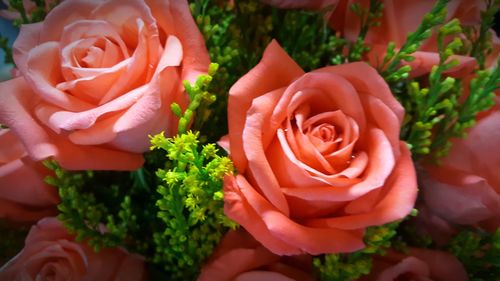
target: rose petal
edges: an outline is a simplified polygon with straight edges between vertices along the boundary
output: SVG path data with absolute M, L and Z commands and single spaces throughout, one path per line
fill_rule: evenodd
M 370 95 L 379 99 L 394 112 L 401 124 L 404 116 L 404 109 L 401 105 L 395 98 L 390 90 L 388 85 L 375 69 L 364 62 L 353 62 L 355 63 L 343 64 L 332 67 L 325 67 L 313 72 L 325 72 L 339 75 L 348 80 L 350 84 L 354 87 L 358 94 L 362 100 L 364 95 Z M 360 125 L 360 131 L 363 131 L 363 126 Z M 363 72 L 363 76 L 359 74 Z M 378 89 L 375 91 L 372 89 Z M 341 109 L 345 112 L 343 108 Z
M 497 152 L 498 143 L 500 142 L 500 110 L 494 110 L 489 115 L 479 120 L 475 126 L 468 132 L 468 137 L 462 140 L 455 140 L 447 158 L 443 160 L 443 165 L 465 171 L 469 171 L 486 179 L 492 188 L 494 188 L 500 195 L 500 179 L 497 168 L 500 164 L 500 153 Z
M 409 254 L 425 262 L 429 268 L 431 277 L 436 280 L 453 281 L 465 281 L 469 280 L 468 275 L 463 266 L 456 257 L 446 252 L 436 251 L 425 249 L 412 248 L 409 250 Z
M 24 77 L 32 89 L 35 89 L 37 94 L 46 101 L 51 103 L 61 108 L 72 111 L 80 111 L 87 110 L 93 107 L 93 105 L 84 101 L 67 94 L 55 88 L 58 83 L 63 80 L 61 70 L 60 71 L 59 44 L 56 42 L 49 42 L 38 46 L 30 52 L 27 61 L 28 70 L 24 75 Z M 47 61 L 51 61 L 53 63 L 47 63 Z
M 240 224 L 245 227 L 245 229 L 251 233 L 253 237 L 265 246 L 266 248 L 275 253 L 280 253 L 288 255 L 300 254 L 301 252 L 296 248 L 272 236 L 264 222 L 257 212 L 250 206 L 248 202 L 243 196 L 240 190 L 240 185 L 244 184 L 248 185 L 245 179 L 240 176 L 235 177 L 231 176 L 226 176 L 224 180 L 224 213 L 230 218 L 241 223 Z
M 250 109 L 248 110 L 247 117 L 242 136 L 244 140 L 243 145 L 245 156 L 248 162 L 248 168 L 264 195 L 273 205 L 285 214 L 289 214 L 288 206 L 284 197 L 280 190 L 279 184 L 266 158 L 265 153 L 267 140 L 272 134 L 273 130 L 269 128 L 269 121 L 271 113 L 271 109 L 281 95 L 281 91 L 277 90 L 266 94 L 254 100 Z
M 237 81 L 230 89 L 230 95 L 228 103 L 228 124 L 231 134 L 229 135 L 232 152 L 231 156 L 234 163 L 239 172 L 243 172 L 246 168 L 246 159 L 243 153 L 243 144 L 242 137 L 247 110 L 250 108 L 252 102 L 255 98 L 268 92 L 288 85 L 295 79 L 304 73 L 300 68 L 285 52 L 276 41 L 272 41 L 266 49 L 260 62 L 252 70 Z
M 383 195 L 380 195 L 381 200 L 373 207 L 372 211 L 355 215 L 351 215 L 335 217 L 323 219 L 312 219 L 307 222 L 307 225 L 313 227 L 322 227 L 327 226 L 342 229 L 356 229 L 374 225 L 380 225 L 403 218 L 410 213 L 413 208 L 416 198 L 417 193 L 416 176 L 409 150 L 404 142 L 400 142 L 400 148 L 402 153 L 400 158 L 392 173 L 385 183 L 383 189 Z
M 459 170 L 442 167 L 437 171 L 433 171 L 434 174 L 439 171 L 439 175 L 436 179 L 428 176 L 422 177 L 422 189 L 425 202 L 431 211 L 448 221 L 459 224 L 475 224 L 494 216 L 500 212 L 500 197 L 484 178 Z
M 166 34 L 176 36 L 180 41 L 183 47 L 184 54 L 183 61 L 182 80 L 188 80 L 194 82 L 198 75 L 206 73 L 210 60 L 204 44 L 205 40 L 199 31 L 191 13 L 187 1 L 163 1 L 147 0 L 146 2 L 151 9 L 154 16 L 157 19 L 157 23 Z M 178 26 L 184 27 L 180 30 Z
M 71 23 L 90 18 L 91 12 L 103 1 L 97 0 L 75 0 L 73 1 L 63 1 L 51 10 L 45 18 L 43 22 L 43 28 L 41 28 L 40 33 L 39 42 L 43 43 L 53 41 L 58 42 L 65 26 Z
M 416 59 L 408 64 L 412 67 L 410 78 L 418 77 L 431 72 L 433 66 L 438 65 L 440 60 L 439 54 L 435 52 L 430 52 L 418 51 L 412 54 Z M 458 65 L 444 72 L 448 76 L 458 78 L 462 78 L 466 76 L 471 74 L 475 68 L 477 64 L 475 59 L 471 57 L 454 55 L 449 58 L 449 60 L 458 60 Z
M 27 73 L 27 62 L 28 56 L 30 51 L 36 47 L 39 43 L 39 38 L 41 30 L 43 27 L 43 22 L 39 22 L 37 23 L 29 24 L 25 24 L 21 25 L 20 29 L 19 34 L 13 44 L 12 49 L 13 53 L 12 53 L 14 61 L 18 70 L 23 74 Z
M 360 231 L 354 231 L 346 232 L 341 230 L 329 228 L 316 228 L 306 227 L 296 223 L 276 210 L 260 195 L 254 190 L 242 176 L 236 176 L 237 184 L 236 187 L 234 181 L 229 188 L 238 188 L 241 195 L 237 195 L 238 191 L 232 195 L 235 197 L 226 201 L 225 213 L 232 219 L 236 218 L 253 236 L 267 248 L 277 254 L 285 254 L 305 252 L 312 254 L 339 252 L 349 252 L 358 250 L 364 247 L 362 240 L 363 233 Z M 264 225 L 257 227 L 255 222 L 262 220 Z M 287 243 L 283 246 L 277 246 L 282 243 Z M 249 215 L 255 211 L 255 215 Z M 277 241 L 284 241 L 278 244 Z M 240 208 L 235 208 L 238 204 Z M 286 245 L 286 249 L 281 247 Z M 342 241 L 341 245 L 338 241 Z
M 136 169 L 142 165 L 143 159 L 141 155 L 118 151 L 110 149 L 98 147 L 82 147 L 71 143 L 62 137 L 46 131 L 33 118 L 28 112 L 31 112 L 38 101 L 34 96 L 22 77 L 0 83 L 0 122 L 10 127 L 21 139 L 30 157 L 36 160 L 42 160 L 52 156 L 66 169 L 94 169 L 131 170 Z
M 275 272 L 263 271 L 249 271 L 251 272 L 246 272 L 242 274 L 238 275 L 239 276 L 233 280 L 236 281 L 251 281 L 255 280 L 268 281 L 290 281 L 297 280 L 288 277 L 280 273 Z

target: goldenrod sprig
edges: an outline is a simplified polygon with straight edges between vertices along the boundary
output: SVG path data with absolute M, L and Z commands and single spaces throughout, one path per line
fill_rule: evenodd
M 155 249 L 154 262 L 163 265 L 165 270 L 171 274 L 173 280 L 189 280 L 195 278 L 203 262 L 211 253 L 228 227 L 235 227 L 234 223 L 224 216 L 223 205 L 222 183 L 225 175 L 232 173 L 233 169 L 232 162 L 226 157 L 220 157 L 214 144 L 208 144 L 200 147 L 199 134 L 190 131 L 172 138 L 165 138 L 162 133 L 151 137 L 152 149 L 162 149 L 170 161 L 170 169 L 159 169 L 156 174 L 163 184 L 159 185 L 157 190 L 161 197 L 157 202 L 158 209 L 158 216 L 165 224 L 164 230 L 154 234 Z

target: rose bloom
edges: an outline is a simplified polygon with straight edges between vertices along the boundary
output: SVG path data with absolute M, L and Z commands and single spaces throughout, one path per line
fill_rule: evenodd
M 183 89 L 182 80 L 194 80 L 208 68 L 209 58 L 201 35 L 190 13 L 187 1 L 167 1 L 113 0 L 107 1 L 69 0 L 60 4 L 51 11 L 43 22 L 23 26 L 13 48 L 14 59 L 21 76 L 0 84 L 0 122 L 10 127 L 22 140 L 31 158 L 38 160 L 53 156 L 65 169 L 90 169 L 129 170 L 139 168 L 143 162 L 141 153 L 148 150 L 149 144 L 148 135 L 165 131 L 167 135 L 175 134 L 178 120 L 170 110 L 171 102 L 177 102 L 183 109 L 187 106 L 188 98 Z
M 453 145 L 447 157 L 442 160 L 442 164 L 437 166 L 427 166 L 422 176 L 422 181 L 421 185 L 424 201 L 429 211 L 448 222 L 461 225 L 470 225 L 484 228 L 494 232 L 500 225 L 500 177 L 498 170 L 500 163 L 500 154 L 498 147 L 500 140 L 500 106 L 497 105 L 478 120 L 475 126 L 470 129 L 466 138 L 454 140 Z
M 208 262 L 202 269 L 197 281 L 209 281 L 213 280 L 222 281 L 250 281 L 254 280 L 285 281 L 298 280 L 305 281 L 314 280 L 312 273 L 312 257 L 305 255 L 289 257 L 276 255 L 270 252 L 245 231 L 241 229 L 228 232 L 223 239 Z
M 267 48 L 260 63 L 231 88 L 228 107 L 229 133 L 228 137 L 230 154 L 239 175 L 227 177 L 224 184 L 225 200 L 225 213 L 248 230 L 259 242 L 276 254 L 287 255 L 306 253 L 314 254 L 356 251 L 364 247 L 362 237 L 367 226 L 379 225 L 403 218 L 412 210 L 417 192 L 415 172 L 407 145 L 398 138 L 404 110 L 391 93 L 388 86 L 373 68 L 364 63 L 355 63 L 322 68 L 306 74 L 274 40 Z
M 410 248 L 407 254 L 403 254 L 395 251 L 389 251 L 386 256 L 382 256 L 374 257 L 372 271 L 367 275 L 359 279 L 359 281 L 394 281 L 403 280 L 426 281 L 469 281 L 467 274 L 463 266 L 456 257 L 448 253 L 440 251 L 426 249 Z
M 73 236 L 68 234 L 61 222 L 54 218 L 45 218 L 32 227 L 25 241 L 25 247 L 20 253 L 0 269 L 0 280 L 9 280 L 13 281 L 20 280 L 26 281 L 43 280 L 96 280 L 109 281 L 114 280 L 133 281 L 146 280 L 144 269 L 144 260 L 141 256 L 129 254 L 120 248 L 110 249 L 103 249 L 97 254 L 86 244 L 75 242 Z
M 34 222 L 41 218 L 57 214 L 56 205 L 60 202 L 55 188 L 44 183 L 44 178 L 51 172 L 40 163 L 33 162 L 28 156 L 22 144 L 12 132 L 8 129 L 0 129 L 0 218 L 6 219 L 12 222 Z

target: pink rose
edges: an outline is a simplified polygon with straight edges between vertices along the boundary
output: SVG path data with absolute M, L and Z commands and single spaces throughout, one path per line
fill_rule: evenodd
M 442 165 L 426 167 L 427 174 L 422 176 L 423 181 L 421 186 L 424 199 L 429 210 L 433 213 L 447 221 L 455 224 L 480 226 L 493 231 L 500 226 L 500 177 L 498 170 L 500 163 L 500 152 L 497 147 L 500 142 L 500 107 L 497 106 L 481 119 L 477 123 L 468 133 L 467 138 L 455 140 L 448 156 L 442 161 Z
M 44 178 L 49 174 L 49 170 L 45 168 L 42 164 L 33 162 L 28 156 L 22 144 L 9 129 L 0 129 L 0 217 L 13 222 L 32 222 L 44 217 L 57 214 L 56 204 L 60 203 L 56 188 L 44 184 Z
M 65 169 L 92 169 L 129 170 L 138 168 L 143 164 L 142 152 L 148 150 L 149 144 L 148 135 L 164 131 L 168 136 L 176 133 L 178 120 L 170 110 L 171 103 L 176 102 L 184 108 L 189 101 L 181 82 L 185 79 L 192 81 L 208 68 L 209 58 L 202 37 L 190 13 L 187 1 L 93 0 L 69 0 L 60 4 L 49 13 L 43 22 L 22 26 L 19 36 L 14 44 L 14 60 L 22 76 L 0 84 L 0 122 L 9 126 L 23 141 L 30 156 L 37 160 L 53 156 Z
M 209 281 L 213 280 L 224 281 L 236 280 L 241 281 L 263 280 L 276 281 L 284 281 L 299 280 L 303 281 L 314 280 L 312 274 L 312 262 L 311 257 L 306 255 L 290 257 L 280 257 L 270 252 L 247 233 L 241 229 L 240 230 L 228 232 L 222 240 L 207 264 L 203 268 L 197 281 Z
M 417 235 L 430 236 L 435 243 L 439 246 L 443 246 L 447 245 L 452 238 L 459 233 L 460 230 L 454 225 L 445 220 L 431 211 L 429 209 L 425 204 L 421 203 L 416 206 L 418 213 L 417 217 L 413 221 Z
M 461 263 L 453 255 L 440 251 L 424 249 L 411 248 L 407 255 L 395 251 L 391 251 L 385 256 L 375 257 L 373 263 L 372 272 L 368 275 L 363 277 L 358 281 L 392 281 L 403 280 L 426 281 L 468 281 L 467 273 Z
M 415 172 L 407 145 L 398 138 L 404 110 L 391 93 L 386 83 L 373 68 L 364 63 L 355 63 L 322 68 L 306 74 L 274 40 L 267 48 L 260 63 L 231 88 L 228 107 L 229 133 L 229 151 L 238 173 L 237 177 L 227 177 L 224 185 L 225 197 L 225 214 L 240 224 L 268 249 L 280 255 L 352 252 L 365 247 L 362 240 L 365 227 L 383 224 L 403 218 L 412 210 L 417 191 Z
M 92 280 L 109 281 L 113 280 L 134 281 L 145 280 L 144 259 L 136 254 L 132 255 L 121 249 L 103 249 L 98 254 L 85 244 L 75 242 L 74 237 L 68 234 L 61 222 L 53 218 L 45 218 L 32 227 L 25 241 L 25 247 L 20 253 L 0 269 L 0 280 L 9 280 L 13 281 L 20 280 L 26 281 L 43 280 Z

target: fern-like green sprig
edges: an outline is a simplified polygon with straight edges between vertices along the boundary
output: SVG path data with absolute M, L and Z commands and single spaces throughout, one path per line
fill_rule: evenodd
M 444 44 L 446 36 L 455 36 L 462 33 L 459 21 L 455 19 L 439 28 L 437 39 L 440 63 L 432 68 L 428 81 L 428 87 L 421 87 L 420 82 L 414 81 L 407 84 L 407 97 L 400 97 L 407 111 L 405 122 L 401 134 L 411 147 L 415 156 L 428 154 L 432 156 L 431 160 L 435 161 L 447 154 L 451 145 L 450 139 L 456 137 L 464 137 L 466 129 L 471 127 L 475 122 L 476 115 L 480 112 L 489 109 L 493 104 L 494 90 L 498 87 L 500 74 L 498 69 L 477 72 L 475 78 L 471 80 L 468 94 L 465 99 L 461 98 L 464 92 L 464 85 L 461 80 L 446 76 L 446 72 L 459 64 L 457 60 L 451 59 L 452 55 L 459 51 L 462 46 L 462 41 L 457 36 L 450 42 Z
M 387 82 L 394 82 L 408 78 L 411 69 L 410 65 L 400 66 L 401 61 L 411 61 L 415 59 L 411 54 L 418 50 L 422 43 L 432 35 L 432 29 L 437 26 L 443 24 L 446 18 L 447 10 L 446 6 L 449 0 L 438 0 L 430 12 L 425 15 L 422 22 L 415 32 L 409 33 L 405 43 L 401 47 L 397 52 L 395 49 L 396 45 L 392 42 L 388 44 L 386 55 L 380 68 L 381 73 Z
M 135 232 L 138 228 L 137 218 L 135 210 L 132 210 L 132 203 L 130 195 L 121 196 L 118 184 L 113 184 L 110 186 L 105 186 L 105 190 L 101 190 L 108 195 L 97 198 L 95 192 L 87 186 L 99 181 L 95 176 L 94 171 L 72 172 L 64 170 L 53 160 L 47 160 L 43 162 L 46 167 L 54 171 L 54 176 L 49 176 L 45 178 L 46 183 L 57 187 L 61 201 L 58 207 L 59 213 L 58 218 L 70 232 L 76 234 L 76 241 L 86 240 L 89 245 L 97 252 L 104 247 L 110 248 L 120 246 L 125 246 L 136 251 L 141 251 L 144 247 L 134 244 L 132 245 L 125 242 L 134 230 Z M 105 197 L 112 198 L 113 204 L 108 204 L 102 199 Z
M 381 25 L 378 19 L 382 16 L 383 8 L 383 2 L 376 0 L 370 0 L 369 7 L 368 9 L 363 7 L 358 3 L 353 3 L 350 8 L 360 19 L 360 31 L 356 41 L 349 46 L 349 50 L 348 61 L 358 61 L 362 59 L 364 53 L 370 50 L 370 47 L 366 45 L 364 40 L 368 32 L 369 28 Z
M 495 14 L 498 12 L 500 5 L 500 0 L 485 0 L 486 5 L 486 9 L 483 11 L 481 11 L 481 22 L 479 28 L 477 37 L 472 39 L 472 48 L 469 56 L 475 57 L 479 65 L 480 69 L 484 69 L 485 65 L 485 61 L 488 54 L 492 51 L 492 47 L 490 29 L 492 26 L 495 18 Z
M 500 275 L 500 227 L 495 232 L 491 233 L 481 232 L 476 230 L 468 229 L 464 230 L 454 237 L 448 246 L 447 250 L 457 257 L 465 267 L 471 281 L 482 281 L 497 280 Z

